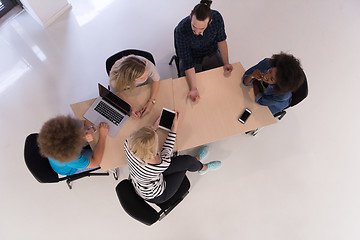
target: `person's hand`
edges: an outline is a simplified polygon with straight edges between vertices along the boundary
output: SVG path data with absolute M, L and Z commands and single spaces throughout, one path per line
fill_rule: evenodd
M 150 101 L 148 101 L 143 107 L 140 111 L 141 115 L 140 117 L 142 117 L 151 111 L 152 107 L 153 107 L 153 103 Z
M 197 88 L 193 89 L 188 92 L 187 98 L 189 98 L 194 102 L 198 101 L 200 98 L 199 93 L 197 89 Z
M 258 69 L 254 70 L 254 71 L 251 75 L 251 77 L 257 79 L 258 80 L 262 80 L 262 79 L 264 75 L 259 69 Z
M 136 109 L 131 106 L 131 116 L 135 118 L 135 119 L 139 119 L 141 116 L 141 111 L 136 110 Z
M 93 141 L 94 139 L 92 134 L 91 133 L 87 133 L 86 131 L 85 136 L 85 140 L 89 143 Z
M 155 131 L 159 128 L 159 124 L 161 116 L 161 114 L 156 120 L 152 126 L 152 127 Z
M 93 141 L 94 139 L 94 134 L 96 130 L 92 123 L 86 119 L 87 120 L 82 120 L 83 122 L 83 124 L 86 130 L 85 131 L 85 137 L 84 135 L 85 140 L 89 143 Z
M 175 133 L 176 133 L 178 126 L 180 115 L 180 113 L 179 112 L 175 110 L 176 114 L 175 112 L 175 115 L 172 126 L 171 131 Z
M 102 122 L 98 125 L 99 133 L 99 137 L 106 137 L 109 131 L 109 127 L 107 123 L 103 122 Z
M 224 70 L 224 74 L 230 74 L 232 72 L 233 68 L 234 67 L 230 64 L 226 64 L 223 66 Z
M 88 129 L 92 126 L 94 125 L 88 120 L 86 119 L 84 120 L 82 121 L 84 121 L 84 125 L 86 129 Z

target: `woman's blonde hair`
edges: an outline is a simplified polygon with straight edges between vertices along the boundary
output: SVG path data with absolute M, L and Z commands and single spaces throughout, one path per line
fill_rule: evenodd
M 128 146 L 129 150 L 133 153 L 133 155 L 143 161 L 142 166 L 146 165 L 151 158 L 152 160 L 157 153 L 158 149 L 158 136 L 152 127 L 144 127 L 132 134 L 129 140 L 129 144 Z
M 84 138 L 85 131 L 79 123 L 79 120 L 75 119 L 70 116 L 59 116 L 46 121 L 43 125 L 39 133 L 37 141 L 40 151 L 41 155 L 57 160 L 61 162 L 67 162 L 78 158 L 78 156 L 81 152 L 83 147 L 86 142 Z
M 140 59 L 139 58 L 130 56 L 131 57 L 125 57 L 127 58 L 118 65 L 120 66 L 114 66 L 110 73 L 110 82 L 114 82 L 114 88 L 119 92 L 123 91 L 129 88 L 131 90 L 135 88 L 136 86 L 135 79 L 139 78 L 144 74 L 146 66 L 145 62 L 144 62 Z

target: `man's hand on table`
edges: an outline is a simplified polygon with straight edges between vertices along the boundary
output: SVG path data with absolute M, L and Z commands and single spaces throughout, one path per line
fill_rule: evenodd
M 230 64 L 226 64 L 223 66 L 224 72 L 224 74 L 227 75 L 231 73 L 233 69 L 233 66 Z
M 187 98 L 189 98 L 194 102 L 198 101 L 200 98 L 199 93 L 197 88 L 193 89 L 188 92 Z

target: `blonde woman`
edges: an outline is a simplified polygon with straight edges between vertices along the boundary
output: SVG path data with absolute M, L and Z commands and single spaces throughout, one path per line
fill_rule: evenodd
M 140 118 L 149 112 L 150 112 L 153 106 L 156 102 L 157 95 L 160 84 L 160 77 L 156 68 L 152 62 L 143 57 L 134 55 L 129 55 L 123 57 L 115 62 L 110 71 L 110 88 L 113 92 L 117 93 L 120 97 L 127 101 L 121 93 L 123 91 L 128 89 L 131 90 L 136 87 L 141 86 L 147 84 L 151 84 L 151 92 L 150 97 L 146 103 L 139 109 L 135 109 L 131 105 L 132 112 L 132 116 L 136 118 Z
M 98 127 L 99 131 L 99 140 L 93 152 L 90 148 L 84 148 L 87 143 L 93 140 L 91 132 L 95 131 L 95 127 L 87 120 L 81 121 L 71 117 L 72 116 L 59 116 L 54 118 L 53 118 L 44 123 L 39 133 L 37 140 L 40 152 L 43 156 L 48 158 L 50 164 L 54 171 L 62 175 L 71 175 L 79 172 L 85 169 L 98 167 L 101 163 L 105 147 L 105 143 L 109 128 L 106 123 L 100 123 Z
M 158 152 L 158 137 L 157 132 L 160 116 L 152 127 L 144 127 L 133 134 L 125 142 L 124 148 L 126 153 L 126 157 L 129 167 L 131 180 L 137 194 L 147 201 L 154 203 L 163 203 L 172 197 L 178 190 L 184 178 L 187 171 L 196 172 L 197 170 L 200 174 L 204 174 L 209 171 L 218 169 L 221 165 L 221 161 L 215 161 L 204 164 L 200 162 L 208 153 L 208 149 L 205 145 L 196 157 L 185 155 L 175 157 L 171 157 L 172 151 L 175 143 L 177 127 L 179 120 L 179 114 L 177 111 L 172 127 L 163 146 L 160 155 Z

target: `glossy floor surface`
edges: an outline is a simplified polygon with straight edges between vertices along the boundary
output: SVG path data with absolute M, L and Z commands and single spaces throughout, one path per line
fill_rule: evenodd
M 25 11 L 0 28 L 0 137 L 1 160 L 0 175 L 0 239 L 207 239 L 285 240 L 360 239 L 360 179 L 359 144 L 360 122 L 357 92 L 360 87 L 359 60 L 360 46 L 360 2 L 356 0 L 321 0 L 313 1 L 215 0 L 212 7 L 220 11 L 225 21 L 231 62 L 241 62 L 247 69 L 265 57 L 281 51 L 289 52 L 300 58 L 309 82 L 309 98 L 293 109 L 277 124 L 265 128 L 255 137 L 240 135 L 210 144 L 210 153 L 206 160 L 222 160 L 222 170 L 202 176 L 188 173 L 192 186 L 189 195 L 168 217 L 149 228 L 129 217 L 120 206 L 114 189 L 118 182 L 110 177 L 85 178 L 75 182 L 73 190 L 68 190 L 66 184 L 38 184 L 24 164 L 23 147 L 25 137 L 32 132 L 38 132 L 44 121 L 58 114 L 71 114 L 69 104 L 96 97 L 97 82 L 107 84 L 108 79 L 105 70 L 105 58 L 120 50 L 130 48 L 144 49 L 153 53 L 162 79 L 176 76 L 175 67 L 166 65 L 173 53 L 173 29 L 182 18 L 188 15 L 197 1 L 174 1 L 112 0 L 102 1 L 79 0 L 71 2 L 73 8 L 45 30 Z M 124 166 L 120 171 L 120 179 L 127 177 L 127 170 Z

